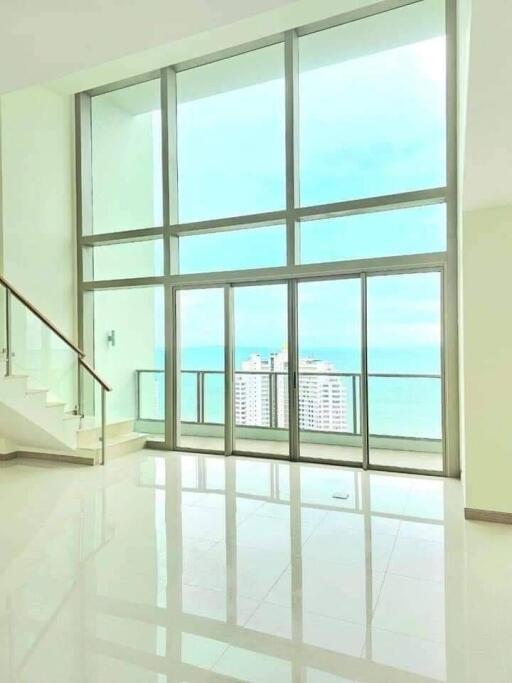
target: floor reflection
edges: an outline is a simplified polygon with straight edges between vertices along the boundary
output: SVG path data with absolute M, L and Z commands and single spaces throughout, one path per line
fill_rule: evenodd
M 30 463 L 0 469 L 3 553 L 0 578 L 0 680 L 12 683 L 167 683 L 205 681 L 308 683 L 466 681 L 509 681 L 510 667 L 503 654 L 492 659 L 495 675 L 474 677 L 485 660 L 480 650 L 469 665 L 466 644 L 465 554 L 459 482 L 304 464 L 186 454 L 162 454 L 145 452 L 93 469 L 39 467 Z M 502 552 L 512 537 L 501 531 L 491 542 Z M 333 498 L 333 493 L 347 495 L 346 499 Z

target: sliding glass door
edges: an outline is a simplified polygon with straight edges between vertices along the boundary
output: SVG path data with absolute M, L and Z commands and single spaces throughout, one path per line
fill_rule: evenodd
M 289 457 L 288 344 L 288 284 L 278 283 L 235 287 L 233 293 L 234 387 L 234 450 L 238 452 L 264 454 Z
M 369 466 L 442 472 L 443 467 L 442 373 L 441 276 L 440 272 L 420 272 L 416 273 L 377 275 L 367 277 L 368 390 L 369 448 Z
M 300 458 L 305 459 L 361 464 L 363 460 L 360 401 L 361 397 L 361 365 L 362 357 L 361 334 L 361 278 L 348 278 L 298 282 L 298 372 L 299 438 Z
M 442 337 L 441 271 L 425 272 L 388 273 L 264 283 L 245 283 L 176 291 L 176 446 L 187 449 L 258 455 L 398 470 L 443 471 Z M 289 382 L 290 373 L 295 373 L 296 381 Z
M 176 391 L 175 409 L 176 413 L 176 445 L 181 448 L 203 451 L 224 452 L 225 423 L 225 368 L 224 287 L 177 290 L 176 295 L 176 369 L 175 377 Z

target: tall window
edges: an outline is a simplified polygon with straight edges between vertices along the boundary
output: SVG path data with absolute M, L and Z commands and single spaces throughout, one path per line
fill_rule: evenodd
M 455 349 L 456 293 L 446 283 L 455 281 L 454 211 L 447 173 L 451 123 L 448 119 L 446 13 L 444 0 L 424 0 L 383 12 L 374 4 L 355 18 L 352 13 L 197 61 L 172 65 L 131 83 L 117 84 L 79 95 L 85 151 L 90 151 L 91 166 L 82 165 L 83 198 L 81 299 L 101 290 L 150 288 L 158 294 L 130 299 L 151 307 L 152 353 L 116 365 L 116 375 L 137 373 L 135 401 L 113 397 L 114 415 L 132 419 L 173 446 L 411 469 L 447 471 L 444 401 L 457 401 L 452 386 L 445 383 L 444 368 L 456 367 L 456 357 L 442 357 L 442 348 Z M 100 309 L 84 305 L 84 336 L 89 340 L 98 314 L 106 328 L 121 312 L 108 310 L 120 297 L 104 295 Z M 136 337 L 138 311 L 126 308 Z
M 92 116 L 91 136 L 92 140 L 92 230 L 96 233 L 106 233 L 162 225 L 161 123 L 160 102 L 160 81 L 154 79 L 137 85 L 120 89 L 92 98 L 91 102 Z
M 299 53 L 300 61 L 300 176 L 301 204 L 308 205 L 362 198 L 444 186 L 446 181 L 445 82 L 446 68 L 443 3 L 426 1 L 420 8 L 411 6 L 305 36 L 300 39 Z
M 285 202 L 284 101 L 284 52 L 282 44 L 273 46 L 178 73 L 177 81 L 179 221 L 184 222 L 211 219 L 283 209 Z

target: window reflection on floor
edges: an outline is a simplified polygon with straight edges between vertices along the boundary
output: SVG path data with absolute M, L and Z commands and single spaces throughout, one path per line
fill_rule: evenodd
M 8 609 L 0 618 L 2 643 L 10 643 L 0 663 L 15 681 L 29 681 L 42 660 L 56 680 L 76 680 L 73 673 L 81 660 L 90 681 L 163 682 L 206 680 L 219 680 L 292 682 L 390 680 L 400 671 L 409 673 L 408 681 L 445 680 L 445 613 L 444 480 L 255 459 L 187 454 L 147 455 L 134 462 L 134 467 L 113 463 L 106 486 L 84 478 L 79 507 L 74 496 L 66 503 L 75 509 L 64 525 L 56 526 L 56 517 L 47 528 L 53 532 L 35 569 L 9 595 Z M 63 641 L 68 644 L 63 654 L 50 662 L 47 655 Z M 333 493 L 346 494 L 346 499 L 333 499 Z

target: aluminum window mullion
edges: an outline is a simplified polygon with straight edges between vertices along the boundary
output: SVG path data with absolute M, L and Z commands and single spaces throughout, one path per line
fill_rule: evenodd
M 175 287 L 169 287 L 165 289 L 169 292 L 169 298 L 170 308 L 165 310 L 167 333 L 171 339 L 171 345 L 165 351 L 169 366 L 168 370 L 171 374 L 170 388 L 172 393 L 171 398 L 171 409 L 169 417 L 166 413 L 166 421 L 169 420 L 169 427 L 165 426 L 170 432 L 170 445 L 172 449 L 177 449 L 179 445 L 178 435 L 180 434 L 181 414 L 181 356 L 180 333 L 180 307 L 179 290 Z
M 224 286 L 224 350 L 225 354 L 224 371 L 224 396 L 225 406 L 224 417 L 224 437 L 225 443 L 224 452 L 226 456 L 232 455 L 234 448 L 235 413 L 234 406 L 234 331 L 233 288 L 229 283 Z
M 361 282 L 361 304 L 360 308 L 361 314 L 361 374 L 360 397 L 360 425 L 362 441 L 362 465 L 364 470 L 369 469 L 369 417 L 368 394 L 368 317 L 367 294 L 367 278 L 365 273 L 362 273 L 360 278 Z
M 166 448 L 172 450 L 175 446 L 175 430 L 173 427 L 173 415 L 176 415 L 176 393 L 175 389 L 177 360 L 175 356 L 174 329 L 173 318 L 176 314 L 175 299 L 175 290 L 171 287 L 164 287 L 164 336 L 165 340 L 164 359 L 164 441 Z
M 178 220 L 177 120 L 177 106 L 176 73 L 172 68 L 164 68 L 161 72 L 162 149 L 163 209 L 164 235 L 163 240 L 164 277 L 167 281 L 177 271 L 177 238 L 172 237 L 166 227 Z M 177 370 L 179 364 L 175 333 L 177 321 L 177 302 L 174 289 L 166 283 L 164 289 L 165 368 L 165 444 L 170 450 L 176 446 L 177 429 L 173 419 L 180 414 L 178 402 L 179 397 L 177 384 L 179 380 Z
M 298 39 L 296 31 L 292 30 L 285 33 L 285 147 L 286 169 L 286 217 L 287 239 L 287 267 L 295 266 L 299 261 L 299 233 L 295 213 L 295 209 L 299 204 L 298 129 Z
M 246 284 L 268 284 L 285 280 L 358 276 L 363 272 L 374 274 L 396 274 L 404 272 L 424 270 L 426 271 L 447 268 L 447 256 L 445 252 L 399 256 L 315 264 L 306 264 L 293 267 L 274 267 L 234 271 L 225 271 L 164 276 L 153 276 L 82 282 L 82 291 L 86 292 L 98 290 L 130 288 L 152 286 L 173 286 L 185 289 L 221 286 L 227 283 Z
M 289 432 L 289 447 L 290 459 L 294 461 L 299 460 L 300 456 L 299 419 L 299 380 L 298 357 L 298 285 L 297 280 L 293 280 L 288 283 L 288 386 L 289 408 L 288 426 Z
M 92 116 L 91 97 L 85 93 L 80 93 L 75 96 L 75 151 L 76 213 L 76 223 L 77 237 L 76 241 L 77 295 L 77 328 L 78 344 L 95 366 L 95 343 L 94 328 L 95 324 L 94 307 L 94 292 L 85 292 L 83 285 L 84 279 L 94 278 L 94 267 L 93 250 L 82 246 L 80 237 L 93 234 L 92 158 Z M 77 407 L 84 412 L 95 412 L 96 391 L 93 384 L 83 382 L 80 366 L 77 367 Z
M 285 222 L 289 216 L 296 221 L 304 221 L 410 208 L 443 203 L 447 200 L 447 187 L 440 187 L 430 189 L 413 191 L 310 206 L 291 206 L 285 210 L 281 210 L 184 223 L 178 223 L 177 211 L 172 212 L 166 225 L 113 232 L 93 234 L 83 234 L 80 238 L 80 243 L 84 246 L 96 246 L 156 239 L 163 237 L 167 232 L 174 236 L 220 232 L 270 226 Z M 178 202 L 177 191 L 177 178 L 173 169 L 172 178 L 171 205 L 177 209 Z M 174 152 L 168 155 L 172 167 L 174 164 Z M 293 172 L 295 180 L 291 184 L 297 184 L 297 170 Z M 297 202 L 299 189 L 295 188 L 294 195 Z M 288 201 L 291 202 L 292 189 L 290 188 Z M 293 152 L 293 157 L 297 162 L 297 152 Z M 163 172 L 169 176 L 169 172 L 164 167 Z M 164 186 L 168 188 L 168 182 L 164 181 Z
M 431 189 L 414 191 L 376 197 L 365 198 L 303 207 L 293 207 L 289 209 L 187 223 L 177 223 L 177 211 L 173 211 L 166 226 L 161 226 L 94 234 L 86 232 L 80 236 L 79 241 L 82 246 L 99 246 L 159 239 L 169 232 L 171 236 L 204 234 L 269 226 L 285 222 L 290 214 L 295 221 L 305 221 L 409 208 L 444 203 L 447 198 L 447 187 L 440 187 Z M 177 178 L 173 168 L 172 176 L 172 191 L 168 190 L 171 206 L 177 208 L 178 201 L 177 192 Z M 175 163 L 174 154 L 167 152 L 172 167 Z M 170 177 L 170 174 L 163 166 L 163 173 Z M 170 187 L 164 178 L 164 187 Z M 298 158 L 295 152 L 294 159 Z
M 412 5 L 424 0 L 380 0 L 380 1 L 358 8 L 299 27 L 296 31 L 300 37 L 339 26 L 348 24 Z
M 186 223 L 176 223 L 171 225 L 169 229 L 172 235 L 204 234 L 208 233 L 232 230 L 249 229 L 256 227 L 274 225 L 284 222 L 286 218 L 286 210 L 278 210 L 276 211 L 264 212 L 256 214 L 250 214 L 238 216 L 233 216 L 225 218 L 211 219 Z
M 299 230 L 295 212 L 296 207 L 300 204 L 298 123 L 298 81 L 299 75 L 298 52 L 298 37 L 295 29 L 285 33 L 285 147 L 286 169 L 286 224 L 287 268 L 294 268 L 300 259 Z M 298 368 L 298 335 L 297 320 L 298 286 L 296 281 L 290 281 L 288 285 L 288 404 L 288 424 L 289 456 L 292 461 L 296 461 L 300 458 L 299 429 Z
M 161 78 L 162 124 L 162 162 L 163 196 L 164 272 L 166 276 L 177 273 L 177 258 L 171 256 L 170 246 L 174 247 L 178 244 L 171 243 L 172 237 L 168 226 L 178 223 L 179 216 L 178 211 L 178 179 L 177 156 L 177 90 L 176 73 L 172 67 L 162 69 Z
M 91 100 L 90 96 L 84 93 L 75 95 L 75 136 L 76 164 L 75 170 L 76 178 L 76 208 L 77 232 L 78 236 L 76 248 L 77 278 L 77 318 L 78 344 L 90 358 L 94 359 L 93 336 L 85 331 L 93 330 L 93 304 L 85 306 L 82 285 L 85 279 L 93 279 L 93 255 L 90 249 L 85 250 L 81 244 L 81 237 L 85 235 L 91 235 L 93 230 L 92 179 L 92 131 Z
M 459 206 L 458 167 L 458 43 L 457 20 L 457 0 L 445 0 L 447 48 L 446 91 L 447 151 L 446 166 L 447 188 L 447 262 L 443 275 L 443 356 L 442 360 L 444 377 L 443 385 L 444 405 L 444 472 L 446 476 L 460 477 L 460 433 L 459 400 L 458 307 L 458 228 Z
M 152 71 L 146 72 L 103 85 L 91 88 L 86 91 L 89 96 L 93 97 L 110 93 L 111 92 L 128 87 L 141 84 L 148 81 L 155 80 L 160 77 L 160 70 L 154 70 Z
M 129 278 L 106 280 L 101 280 L 82 282 L 82 291 L 86 292 L 88 291 L 114 289 L 130 288 L 160 286 L 170 282 L 170 277 L 166 278 L 163 276 L 146 276 L 148 277 Z
M 83 246 L 105 246 L 114 244 L 131 243 L 142 241 L 153 241 L 164 236 L 164 227 L 151 227 L 124 231 L 82 235 L 78 242 Z
M 435 253 L 404 256 L 382 257 L 377 258 L 314 264 L 305 264 L 292 267 L 275 267 L 244 270 L 211 272 L 207 273 L 194 273 L 182 275 L 172 278 L 173 284 L 184 286 L 197 286 L 202 284 L 221 285 L 227 282 L 231 283 L 276 281 L 297 278 L 320 277 L 342 275 L 358 275 L 362 272 L 389 271 L 420 268 L 434 268 L 443 267 L 446 262 L 446 253 Z M 90 285 L 94 289 L 94 282 Z
M 338 217 L 377 212 L 426 206 L 443 203 L 446 201 L 447 191 L 445 186 L 440 187 L 396 193 L 388 195 L 383 195 L 310 206 L 298 207 L 295 211 L 297 220 L 312 220 Z
M 233 46 L 204 55 L 174 64 L 174 68 L 178 73 L 210 64 L 238 56 L 283 42 L 284 36 L 283 32 L 274 34 L 245 43 Z

